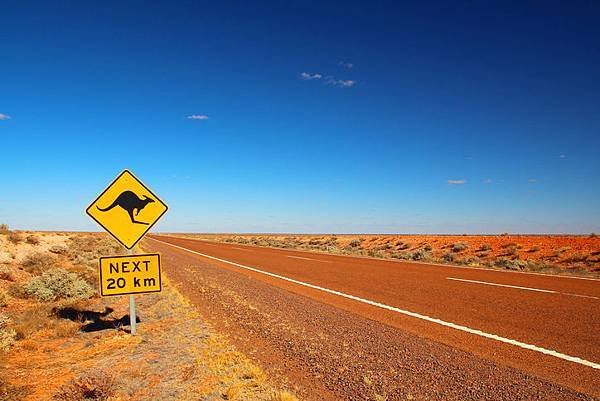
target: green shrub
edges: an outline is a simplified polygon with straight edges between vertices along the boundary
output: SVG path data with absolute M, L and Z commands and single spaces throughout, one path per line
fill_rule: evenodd
M 33 274 L 40 274 L 45 271 L 56 266 L 56 259 L 52 256 L 46 253 L 42 252 L 36 252 L 28 254 L 21 263 L 21 265 L 24 269 L 26 271 Z
M 51 301 L 58 299 L 86 299 L 91 297 L 95 291 L 86 281 L 80 278 L 77 274 L 59 268 L 49 270 L 45 272 L 40 276 L 34 277 L 27 283 L 24 286 L 25 293 L 30 296 L 33 296 L 44 302 Z
M 456 255 L 452 252 L 447 252 L 443 255 L 442 259 L 446 262 L 453 262 L 455 259 Z

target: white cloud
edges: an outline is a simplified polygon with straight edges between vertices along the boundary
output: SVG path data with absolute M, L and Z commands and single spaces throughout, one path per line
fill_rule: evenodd
M 528 178 L 528 183 L 536 183 L 538 180 L 534 178 L 530 178 L 529 180 Z
M 344 67 L 348 69 L 351 69 L 355 66 L 353 65 L 355 64 L 347 62 L 343 61 L 341 61 L 337 64 L 340 66 Z
M 206 115 L 190 115 L 186 117 L 187 119 L 196 120 L 206 120 L 210 118 Z
M 0 120 L 7 120 L 12 118 L 8 115 L 1 113 L 0 114 Z
M 354 86 L 357 82 L 358 81 L 352 80 L 343 80 L 339 79 L 339 80 L 332 77 L 328 78 L 327 83 L 333 86 L 336 86 L 345 88 Z
M 451 185 L 462 185 L 466 183 L 466 180 L 464 179 L 451 179 L 447 180 L 447 183 Z
M 482 182 L 485 184 L 491 184 L 493 182 L 492 179 L 488 178 L 489 179 L 486 179 Z
M 302 72 L 300 75 L 302 79 L 307 80 L 321 79 L 322 78 L 322 74 L 318 73 L 311 74 L 306 72 Z
M 559 157 L 561 159 L 566 159 L 566 155 L 562 154 L 560 154 Z

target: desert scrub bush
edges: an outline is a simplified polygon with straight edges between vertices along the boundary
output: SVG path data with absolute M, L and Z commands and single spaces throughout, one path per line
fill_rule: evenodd
M 533 246 L 526 252 L 532 253 L 540 251 L 540 247 L 536 245 L 534 246 Z
M 411 253 L 411 259 L 415 261 L 424 261 L 431 260 L 432 256 L 431 252 L 427 251 L 423 249 L 419 249 L 414 251 Z
M 349 244 L 350 247 L 355 248 L 360 247 L 362 243 L 363 242 L 359 239 L 353 239 Z
M 563 247 L 560 248 L 556 249 L 555 248 L 553 255 L 556 257 L 560 256 L 563 253 L 571 249 L 571 247 L 567 246 Z
M 511 259 L 500 257 L 494 263 L 495 266 L 500 267 L 511 270 L 523 270 L 527 264 L 527 263 L 518 259 L 511 260 Z
M 478 249 L 477 251 L 480 252 L 491 251 L 492 249 L 492 247 L 488 244 L 482 244 Z
M 12 243 L 16 245 L 17 244 L 21 242 L 22 242 L 23 238 L 22 238 L 21 234 L 13 231 L 9 231 L 7 235 L 7 239 Z
M 443 261 L 448 262 L 454 262 L 456 258 L 456 257 L 455 253 L 451 252 L 446 252 L 442 257 Z
M 466 250 L 468 247 L 469 246 L 465 243 L 463 242 L 459 242 L 452 245 L 452 252 L 456 253 L 459 252 Z
M 518 252 L 518 246 L 515 244 L 509 244 L 509 245 L 504 247 L 505 251 L 506 251 L 506 255 L 512 256 L 517 254 Z
M 405 250 L 410 248 L 411 244 L 409 243 L 404 243 L 399 241 L 398 243 L 397 241 L 397 248 L 400 250 Z
M 597 236 L 598 235 L 594 232 L 590 233 L 589 237 L 592 238 L 596 238 Z
M 9 231 L 9 226 L 6 224 L 0 224 L 0 234 L 7 234 Z
M 72 380 L 63 386 L 53 398 L 57 401 L 79 401 L 83 400 L 90 401 L 103 401 L 108 400 L 114 392 L 115 382 L 114 378 L 110 375 L 103 371 L 89 371 Z
M 429 244 L 424 244 L 422 249 L 429 252 L 430 251 L 432 251 L 433 247 Z
M 42 252 L 34 252 L 29 254 L 25 257 L 21 263 L 21 265 L 25 271 L 34 274 L 40 274 L 45 271 L 56 266 L 56 259 L 52 256 L 46 253 Z
M 564 262 L 569 263 L 575 263 L 586 262 L 588 259 L 588 255 L 586 255 L 582 253 L 576 253 L 564 259 Z
M 95 291 L 86 281 L 82 279 L 75 273 L 69 272 L 61 268 L 47 270 L 40 276 L 34 277 L 27 283 L 23 287 L 27 295 L 32 296 L 44 302 L 53 301 L 59 299 L 87 299 L 94 295 Z
M 60 255 L 64 255 L 68 253 L 68 248 L 64 246 L 60 245 L 54 245 L 49 248 L 49 252 Z
M 38 237 L 33 235 L 30 235 L 26 237 L 26 243 L 33 245 L 37 245 L 41 242 L 40 241 Z

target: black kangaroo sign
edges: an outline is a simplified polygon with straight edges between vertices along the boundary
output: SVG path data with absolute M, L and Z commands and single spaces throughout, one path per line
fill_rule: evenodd
M 86 210 L 87 214 L 128 249 L 132 249 L 168 209 L 167 205 L 162 201 L 145 185 L 129 171 L 125 169 L 94 201 Z

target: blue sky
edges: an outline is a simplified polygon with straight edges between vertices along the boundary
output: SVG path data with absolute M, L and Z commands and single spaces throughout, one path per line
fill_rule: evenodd
M 507 232 L 550 233 L 600 231 L 600 6 L 594 2 L 481 2 L 449 3 L 317 2 L 117 2 L 57 4 L 24 1 L 4 3 L 0 17 L 0 141 L 0 221 L 20 229 L 97 230 L 97 226 L 83 213 L 86 206 L 124 168 L 130 169 L 171 206 L 155 230 L 213 232 L 341 232 L 482 233 Z

